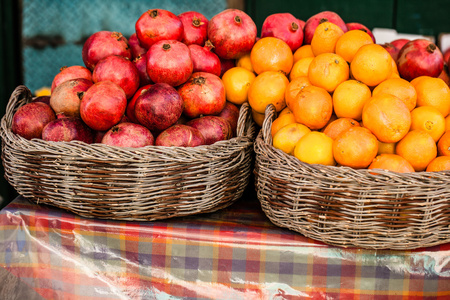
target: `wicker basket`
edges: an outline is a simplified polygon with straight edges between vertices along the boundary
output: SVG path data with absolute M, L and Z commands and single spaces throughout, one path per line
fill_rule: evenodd
M 450 242 L 450 172 L 432 172 L 398 173 L 381 170 L 376 171 L 364 169 L 358 170 L 347 167 L 341 167 L 307 164 L 273 147 L 270 131 L 276 114 L 274 106 L 270 105 L 266 109 L 266 115 L 262 128 L 255 141 L 254 146 L 256 154 L 255 167 L 255 181 L 257 196 L 266 215 L 275 225 L 293 230 L 313 239 L 341 247 L 357 247 L 373 249 L 411 249 L 436 245 Z
M 21 106 L 33 100 L 27 86 L 18 86 L 12 94 L 1 122 L 2 158 L 5 171 L 5 177 L 18 193 L 37 203 L 47 204 L 65 209 L 81 216 L 132 221 L 153 220 L 211 212 L 227 207 L 240 197 L 248 184 L 250 176 L 255 128 L 248 104 L 241 105 L 236 137 L 210 145 L 191 148 L 150 146 L 139 148 L 125 148 L 109 146 L 101 144 L 88 144 L 76 141 L 68 142 L 49 142 L 39 139 L 27 140 L 11 132 L 12 115 Z

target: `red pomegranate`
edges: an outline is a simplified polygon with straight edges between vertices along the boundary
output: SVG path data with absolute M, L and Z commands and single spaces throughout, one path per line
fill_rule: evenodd
M 92 81 L 92 72 L 88 69 L 87 68 L 82 66 L 75 65 L 70 67 L 64 66 L 61 68 L 59 73 L 54 77 L 51 86 L 51 92 L 53 93 L 54 89 L 60 84 L 68 80 L 80 78 L 84 78 L 88 80 Z
M 142 14 L 135 25 L 136 34 L 141 46 L 148 49 L 157 42 L 163 40 L 176 40 L 181 41 L 184 29 L 181 20 L 174 14 L 168 10 L 160 9 L 151 9 Z
M 135 65 L 129 59 L 122 56 L 111 55 L 99 61 L 93 71 L 92 77 L 95 84 L 96 83 L 102 81 L 111 81 L 119 85 L 123 89 L 126 94 L 127 99 L 132 97 L 140 85 L 139 73 Z
M 398 55 L 397 65 L 400 76 L 406 80 L 410 81 L 417 77 L 422 76 L 438 77 L 441 73 L 443 69 L 444 63 L 443 55 L 437 46 L 433 43 L 426 39 L 416 39 L 406 43 L 401 49 Z
M 138 57 L 139 56 L 143 55 L 149 50 L 141 46 L 137 37 L 136 33 L 133 33 L 128 39 L 129 47 L 130 45 L 130 50 L 132 55 L 132 59 L 134 59 Z
M 337 13 L 330 11 L 322 11 L 310 17 L 306 22 L 304 28 L 304 44 L 310 44 L 316 28 L 320 24 L 324 22 L 328 21 L 337 25 L 345 32 L 349 31 L 346 24 L 343 20 Z
M 195 128 L 201 132 L 205 140 L 204 144 L 209 145 L 213 144 L 218 141 L 231 139 L 232 135 L 232 130 L 229 122 L 222 118 L 217 116 L 201 116 L 203 117 L 196 118 L 187 122 L 186 125 Z
M 265 20 L 262 25 L 261 32 L 261 38 L 266 37 L 275 37 L 280 39 L 286 42 L 294 53 L 302 44 L 304 35 L 303 30 L 299 22 L 299 20 L 289 13 L 276 13 L 268 16 Z
M 135 104 L 137 99 L 140 95 L 148 90 L 148 88 L 150 88 L 152 84 L 148 84 L 139 88 L 133 96 L 131 100 L 128 102 L 126 110 L 126 116 L 128 117 L 129 121 L 135 123 L 139 123 L 135 115 L 134 108 L 135 110 Z
M 231 126 L 233 136 L 237 136 L 236 135 L 237 126 L 239 118 L 240 110 L 236 105 L 232 103 L 227 101 L 225 106 L 223 110 L 216 116 L 218 116 L 223 118 L 229 122 Z
M 39 96 L 32 99 L 32 102 L 42 102 L 48 105 L 50 105 L 50 96 L 44 95 L 46 96 Z
M 256 40 L 257 32 L 257 28 L 255 23 L 249 15 L 238 9 L 227 9 L 212 17 L 208 25 L 208 38 L 215 47 L 214 52 L 220 57 L 226 59 L 234 59 L 238 58 L 246 53 L 250 52 Z
M 214 74 L 220 77 L 221 71 L 221 65 L 219 57 L 214 53 L 212 52 L 213 46 L 208 40 L 205 44 L 205 46 L 200 46 L 196 44 L 192 44 L 188 46 L 189 50 L 190 50 L 191 56 L 193 63 L 193 72 L 206 72 Z
M 204 45 L 207 39 L 207 35 L 208 19 L 202 14 L 198 12 L 194 11 L 189 11 L 181 13 L 177 16 L 183 24 L 184 30 L 183 35 L 181 41 L 187 45 L 196 44 L 202 46 Z
M 163 146 L 190 147 L 194 147 L 204 145 L 205 141 L 204 137 L 199 130 L 187 125 L 181 124 L 176 124 L 161 132 L 157 137 L 155 143 L 156 146 Z
M 449 49 L 445 50 L 443 54 L 444 58 L 444 62 L 448 63 L 446 64 L 449 65 L 450 59 L 450 48 L 447 48 Z
M 222 77 L 225 72 L 230 69 L 236 66 L 236 60 L 234 59 L 224 59 L 219 57 L 221 64 L 221 70 L 220 77 Z
M 45 126 L 48 123 L 56 119 L 55 113 L 50 106 L 42 102 L 31 102 L 22 106 L 14 113 L 12 121 L 12 126 L 11 128 L 12 132 L 26 139 L 30 140 L 34 138 L 42 138 L 42 131 Z
M 125 147 L 137 148 L 155 144 L 154 143 L 154 138 L 152 133 L 145 127 L 139 124 L 132 123 L 128 122 L 124 122 L 114 126 L 104 134 L 100 143 L 112 146 Z
M 188 46 L 181 42 L 174 40 L 163 40 L 154 44 L 149 50 L 147 54 L 147 72 L 151 80 L 155 83 L 166 83 L 172 86 L 177 86 L 187 81 L 193 72 L 193 64 Z
M 376 41 L 375 37 L 370 29 L 366 26 L 360 23 L 356 22 L 352 22 L 350 23 L 346 23 L 347 29 L 348 31 L 353 30 L 361 30 L 369 34 L 372 39 L 373 43 L 376 43 Z
M 64 118 L 58 118 L 48 123 L 44 128 L 42 132 L 42 139 L 47 141 L 64 142 L 69 142 L 73 140 L 78 140 L 90 144 L 94 142 L 94 136 L 92 130 L 79 118 L 66 117 Z
M 138 71 L 139 77 L 140 86 L 151 84 L 152 82 L 147 72 L 147 62 L 146 53 L 142 55 L 138 56 L 132 61 Z
M 390 42 L 390 44 L 391 44 L 395 47 L 400 50 L 406 43 L 410 41 L 409 39 L 399 38 L 401 39 L 396 39 Z
M 104 31 L 96 32 L 89 37 L 84 44 L 82 50 L 82 59 L 85 65 L 88 69 L 93 70 L 98 61 L 108 56 L 113 55 L 119 55 L 131 59 L 132 57 L 131 51 L 127 39 L 119 32 Z
M 390 43 L 385 43 L 380 45 L 387 50 L 395 62 L 396 62 L 398 57 L 398 53 L 400 50 L 392 44 Z
M 66 81 L 57 86 L 51 95 L 50 100 L 50 105 L 56 114 L 63 114 L 68 117 L 80 117 L 80 106 L 81 100 L 84 94 L 93 84 L 93 82 L 87 79 L 81 78 Z

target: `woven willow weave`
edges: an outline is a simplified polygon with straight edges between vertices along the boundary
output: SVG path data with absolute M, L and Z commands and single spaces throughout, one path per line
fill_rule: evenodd
M 6 179 L 20 194 L 32 201 L 59 207 L 85 217 L 124 220 L 154 220 L 216 211 L 230 205 L 241 196 L 248 183 L 253 155 L 253 145 L 255 129 L 248 104 L 241 105 L 236 137 L 210 145 L 192 148 L 149 146 L 141 148 L 124 148 L 98 144 L 88 144 L 76 141 L 66 142 L 49 142 L 39 139 L 27 140 L 11 132 L 12 115 L 18 108 L 32 100 L 31 94 L 26 86 L 18 86 L 12 94 L 1 122 L 2 156 Z
M 293 230 L 313 239 L 341 247 L 357 247 L 373 249 L 412 249 L 450 242 L 450 172 L 432 172 L 398 173 L 381 170 L 354 169 L 347 167 L 317 165 L 307 164 L 273 147 L 270 131 L 272 123 L 276 115 L 275 108 L 271 105 L 266 108 L 264 124 L 254 143 L 256 155 L 255 166 L 255 184 L 258 198 L 265 214 L 275 225 Z

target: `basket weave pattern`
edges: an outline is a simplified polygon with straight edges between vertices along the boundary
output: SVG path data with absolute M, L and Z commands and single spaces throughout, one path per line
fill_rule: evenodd
M 175 147 L 148 146 L 140 148 L 126 148 L 110 146 L 102 144 L 88 144 L 76 141 L 66 142 L 50 142 L 39 139 L 27 140 L 13 133 L 11 127 L 14 112 L 33 99 L 27 86 L 18 86 L 12 94 L 1 122 L 2 158 L 6 179 L 20 194 L 32 201 L 59 207 L 85 217 L 138 221 L 148 221 L 215 211 L 227 207 L 240 197 L 249 181 L 255 131 L 255 127 L 248 104 L 241 105 L 236 137 L 210 145 L 191 148 Z
M 295 231 L 313 239 L 341 247 L 358 247 L 372 249 L 412 249 L 450 242 L 450 172 L 432 172 L 398 173 L 381 170 L 354 169 L 347 167 L 316 165 L 304 163 L 293 156 L 288 155 L 272 146 L 271 127 L 276 114 L 274 106 L 269 105 L 266 109 L 264 122 L 254 144 L 256 154 L 255 167 L 255 185 L 258 198 L 265 214 L 275 225 Z

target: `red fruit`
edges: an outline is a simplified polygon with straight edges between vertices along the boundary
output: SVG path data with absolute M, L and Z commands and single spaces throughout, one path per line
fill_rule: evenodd
M 42 102 L 48 105 L 50 105 L 50 96 L 39 96 L 34 98 L 33 97 L 32 102 Z
M 232 130 L 229 122 L 222 118 L 217 116 L 204 116 L 189 121 L 185 125 L 198 129 L 202 134 L 204 138 L 204 144 L 207 145 L 213 144 L 218 141 L 231 139 L 232 135 Z
M 232 130 L 232 135 L 236 137 L 236 132 L 240 111 L 238 107 L 234 104 L 230 102 L 227 101 L 225 106 L 224 108 L 217 116 L 221 117 L 229 122 Z
M 144 56 L 148 49 L 145 48 L 141 46 L 137 37 L 136 33 L 134 33 L 129 37 L 128 41 L 130 48 L 131 53 L 132 55 L 132 59 L 134 59 L 140 56 Z
M 200 145 L 204 145 L 205 141 L 204 137 L 199 130 L 187 125 L 180 124 L 176 124 L 168 128 L 159 134 L 156 139 L 155 144 L 157 146 L 165 146 L 188 147 L 195 147 Z
M 135 115 L 135 104 L 137 99 L 140 95 L 148 90 L 148 88 L 150 88 L 152 84 L 148 84 L 148 85 L 143 86 L 138 89 L 130 101 L 128 102 L 126 110 L 126 115 L 131 122 L 135 123 L 139 123 Z
M 195 44 L 203 46 L 207 39 L 207 35 L 208 19 L 202 14 L 198 12 L 194 11 L 188 11 L 182 13 L 178 15 L 178 19 L 179 18 L 183 24 L 184 29 L 181 41 L 187 45 Z
M 115 55 L 111 55 L 99 61 L 93 71 L 93 75 L 92 76 L 94 83 L 102 81 L 111 81 L 119 85 L 123 90 L 126 94 L 127 99 L 132 97 L 140 85 L 139 73 L 136 67 L 133 62 L 128 59 L 124 57 Z
M 381 45 L 383 48 L 387 50 L 395 62 L 397 62 L 398 56 L 398 52 L 399 54 L 400 49 L 399 49 L 392 44 L 390 43 L 386 43 Z
M 71 66 L 69 67 L 65 66 L 61 68 L 59 73 L 55 76 L 52 82 L 51 89 L 52 94 L 55 88 L 55 87 L 64 82 L 68 80 L 70 80 L 80 78 L 84 78 L 90 81 L 92 81 L 92 72 L 88 69 L 82 66 Z
M 163 40 L 154 44 L 149 50 L 147 54 L 147 72 L 151 80 L 155 83 L 166 83 L 172 86 L 177 86 L 187 81 L 193 72 L 193 64 L 188 46 L 178 41 L 172 40 Z
M 153 9 L 147 11 L 140 16 L 135 25 L 136 34 L 141 46 L 148 49 L 154 44 L 159 41 L 166 40 L 176 40 L 181 41 L 184 29 L 181 20 L 176 15 L 169 11 L 161 9 Z
M 181 96 L 184 102 L 184 108 L 183 113 L 190 118 L 196 118 L 202 115 L 215 115 L 220 113 L 225 106 L 226 101 L 225 94 L 225 89 L 222 80 L 217 76 L 213 74 L 204 72 L 197 72 L 192 74 L 191 78 L 188 81 L 178 88 L 178 92 Z
M 26 139 L 30 140 L 34 138 L 42 138 L 42 131 L 46 124 L 56 119 L 56 115 L 50 106 L 44 103 L 40 102 L 31 102 L 22 106 L 17 110 L 13 116 L 12 123 L 12 132 Z
M 146 69 L 147 62 L 146 53 L 142 55 L 137 57 L 133 60 L 133 63 L 138 71 L 139 77 L 140 86 L 151 84 L 152 82 L 147 72 L 147 67 Z
M 219 77 L 221 73 L 221 65 L 219 57 L 214 53 L 212 51 L 213 45 L 208 40 L 203 47 L 196 44 L 192 44 L 188 46 L 191 54 L 191 58 L 193 62 L 193 72 L 206 72 L 214 74 Z
M 44 128 L 42 132 L 42 139 L 47 141 L 64 142 L 68 142 L 74 140 L 82 141 L 89 144 L 93 143 L 94 137 L 92 130 L 79 118 L 63 117 L 65 118 L 58 118 L 48 123 Z
M 410 41 L 409 39 L 405 39 L 401 38 L 403 39 L 397 39 L 390 42 L 390 44 L 391 44 L 395 47 L 400 50 L 406 43 Z
M 151 132 L 145 127 L 139 124 L 125 122 L 114 126 L 104 134 L 101 143 L 112 146 L 127 147 L 137 148 L 155 144 L 154 143 L 154 138 Z
M 106 133 L 108 131 L 93 131 L 93 143 L 101 143 L 103 137 Z
M 93 130 L 102 131 L 108 130 L 113 126 L 120 122 L 125 112 L 127 104 L 126 94 L 120 86 L 111 81 L 101 81 L 91 86 L 85 93 L 82 99 L 80 107 L 80 114 L 83 121 Z
M 361 30 L 369 34 L 372 39 L 373 43 L 376 43 L 376 40 L 372 32 L 369 28 L 364 25 L 360 23 L 354 22 L 350 23 L 346 23 L 346 24 L 348 31 L 353 30 Z
M 336 13 L 331 11 L 322 11 L 310 17 L 306 22 L 304 28 L 304 37 L 303 44 L 310 44 L 315 31 L 318 25 L 324 22 L 328 21 L 337 25 L 345 32 L 349 31 L 348 30 L 346 25 L 342 18 Z
M 63 114 L 68 117 L 80 117 L 80 106 L 81 100 L 84 94 L 94 83 L 88 79 L 80 78 L 66 81 L 57 86 L 51 95 L 50 100 L 50 105 L 56 114 Z
M 215 53 L 220 57 L 226 59 L 235 59 L 251 51 L 256 39 L 257 33 L 257 27 L 251 17 L 244 12 L 238 9 L 227 9 L 212 17 L 208 25 L 208 39 L 211 41 L 215 48 Z
M 175 88 L 165 83 L 156 83 L 150 87 L 136 99 L 135 108 L 134 110 L 136 119 L 143 125 L 152 131 L 161 131 L 166 129 L 177 122 L 183 111 L 183 100 Z
M 300 19 L 298 19 L 298 22 L 301 27 L 301 28 L 304 32 L 304 29 L 306 22 Z
M 100 31 L 91 35 L 86 41 L 83 46 L 82 51 L 82 59 L 85 65 L 88 69 L 93 70 L 97 63 L 104 58 L 111 55 L 119 55 L 131 59 L 132 57 L 131 51 L 129 47 L 128 41 L 122 34 L 118 32 L 104 31 Z
M 230 69 L 236 66 L 236 60 L 234 59 L 224 59 L 219 57 L 221 64 L 221 72 L 220 77 L 222 77 L 225 72 Z
M 286 42 L 294 53 L 302 44 L 304 35 L 303 30 L 299 22 L 299 20 L 289 13 L 276 13 L 268 16 L 263 23 L 261 30 L 261 38 L 266 37 L 275 37 L 280 39 Z
M 422 76 L 438 77 L 441 73 L 443 69 L 444 63 L 443 55 L 437 46 L 433 43 L 426 39 L 417 39 L 408 42 L 402 47 L 398 55 L 397 65 L 400 76 L 406 80 L 410 81 L 417 77 Z
M 448 48 L 445 52 L 444 50 L 443 56 L 444 58 L 444 62 L 448 63 L 447 64 L 447 66 L 450 62 L 450 48 Z

